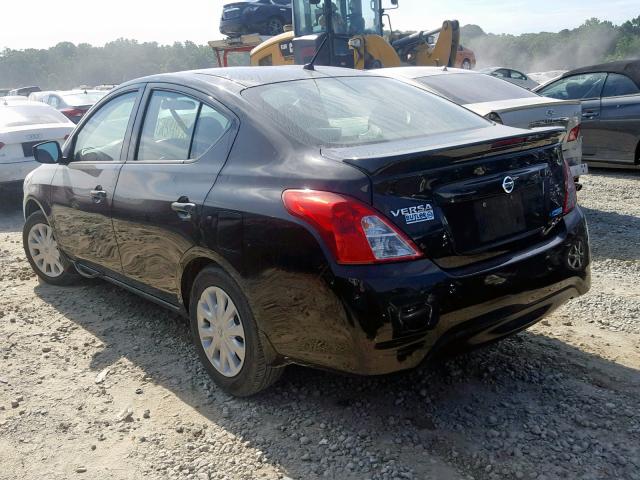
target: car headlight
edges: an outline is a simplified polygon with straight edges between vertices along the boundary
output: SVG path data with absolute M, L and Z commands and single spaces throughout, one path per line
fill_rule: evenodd
M 491 121 L 499 124 L 503 124 L 503 122 L 501 118 L 497 113 L 493 112 L 492 112 L 484 117 Z

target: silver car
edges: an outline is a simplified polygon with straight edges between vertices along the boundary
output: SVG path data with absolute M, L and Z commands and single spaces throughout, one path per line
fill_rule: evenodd
M 581 126 L 582 108 L 579 101 L 565 101 L 543 97 L 517 86 L 477 72 L 460 69 L 436 67 L 398 67 L 379 70 L 380 75 L 391 76 L 413 82 L 417 85 L 461 105 L 494 122 L 521 128 L 531 128 L 547 126 L 563 126 L 566 130 L 563 146 L 563 154 L 570 166 L 575 178 L 587 172 L 587 165 L 582 163 L 582 136 L 580 132 Z
M 539 85 L 538 83 L 522 72 L 512 69 L 503 67 L 490 67 L 478 70 L 478 72 L 495 77 L 527 89 L 532 89 Z

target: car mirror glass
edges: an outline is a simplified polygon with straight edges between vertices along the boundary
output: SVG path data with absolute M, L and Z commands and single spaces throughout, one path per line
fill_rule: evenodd
M 52 164 L 59 163 L 62 159 L 62 154 L 60 146 L 57 141 L 50 141 L 48 142 L 41 143 L 33 147 L 33 153 L 35 160 L 40 163 L 47 164 Z

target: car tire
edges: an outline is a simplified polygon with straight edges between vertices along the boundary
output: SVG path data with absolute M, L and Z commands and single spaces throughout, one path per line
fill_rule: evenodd
M 196 349 L 205 368 L 216 384 L 224 391 L 234 396 L 243 397 L 253 395 L 265 389 L 278 380 L 284 369 L 270 367 L 267 362 L 256 323 L 247 299 L 235 281 L 220 268 L 210 266 L 204 268 L 197 276 L 191 290 L 189 311 L 191 332 Z
M 267 20 L 265 25 L 265 29 L 264 34 L 266 35 L 273 36 L 278 35 L 284 32 L 284 23 L 282 19 L 278 17 L 272 17 Z
M 31 214 L 27 219 L 23 228 L 23 245 L 26 256 L 33 270 L 44 282 L 55 285 L 63 286 L 72 284 L 81 278 L 72 264 L 58 247 L 53 230 L 43 212 L 38 211 Z
M 462 69 L 471 70 L 471 63 L 469 59 L 464 59 L 461 66 Z

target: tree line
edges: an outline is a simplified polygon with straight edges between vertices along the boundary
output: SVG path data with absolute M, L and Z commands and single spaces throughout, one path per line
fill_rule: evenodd
M 154 41 L 141 43 L 134 40 L 119 39 L 108 43 L 103 47 L 97 47 L 86 44 L 75 45 L 69 42 L 62 42 L 48 49 L 28 49 L 22 50 L 6 49 L 0 52 L 0 87 L 13 87 L 29 85 L 37 85 L 43 89 L 68 89 L 81 85 L 118 84 L 131 79 L 151 74 L 210 67 L 215 64 L 215 55 L 208 45 L 198 45 L 193 42 L 177 42 L 172 45 L 160 45 Z
M 172 45 L 161 45 L 156 42 L 138 42 L 134 40 L 118 39 L 101 47 L 63 42 L 47 49 L 29 49 L 19 50 L 6 48 L 0 52 L 0 87 L 13 87 L 29 85 L 37 85 L 44 89 L 66 89 L 81 85 L 118 84 L 133 78 L 158 73 L 210 67 L 216 65 L 215 55 L 208 45 L 198 45 L 192 42 L 177 42 Z M 545 32 L 530 34 L 514 35 L 485 33 L 478 25 L 467 25 L 462 28 L 462 43 L 475 51 L 479 67 L 495 65 L 508 66 L 529 72 L 560 69 L 566 70 L 577 67 L 611 60 L 640 57 L 640 16 L 619 25 L 593 18 L 576 28 L 555 33 Z
M 478 25 L 468 25 L 461 28 L 461 40 L 463 45 L 470 48 L 475 52 L 479 66 L 506 66 L 526 71 L 566 70 L 610 61 L 635 58 L 640 58 L 640 16 L 619 25 L 593 18 L 574 29 L 567 29 L 556 33 L 546 32 L 516 35 L 485 33 Z

